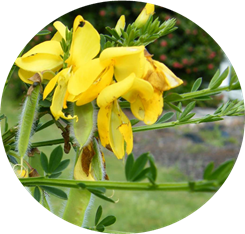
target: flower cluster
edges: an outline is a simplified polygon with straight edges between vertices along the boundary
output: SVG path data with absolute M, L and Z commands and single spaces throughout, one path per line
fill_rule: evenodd
M 71 102 L 78 106 L 84 105 L 96 99 L 99 109 L 97 123 L 99 135 L 102 146 L 110 148 L 119 159 L 123 158 L 125 153 L 130 154 L 133 148 L 133 138 L 132 129 L 130 121 L 119 105 L 121 97 L 129 102 L 131 110 L 134 116 L 148 125 L 154 124 L 162 113 L 163 105 L 163 92 L 176 87 L 182 84 L 182 80 L 175 76 L 164 64 L 152 59 L 152 55 L 146 50 L 145 46 L 121 47 L 113 47 L 107 48 L 101 51 L 100 44 L 100 35 L 93 26 L 80 15 L 74 20 L 72 31 L 70 31 L 60 22 L 53 23 L 57 31 L 51 40 L 41 43 L 33 48 L 15 61 L 16 64 L 19 68 L 19 77 L 26 83 L 33 84 L 33 76 L 39 75 L 41 81 L 48 80 L 43 95 L 43 100 L 52 94 L 52 104 L 50 108 L 52 114 L 56 120 L 60 118 L 79 120 L 76 115 L 65 115 L 62 110 L 67 108 L 67 102 Z M 143 26 L 154 12 L 154 5 L 148 3 L 136 20 L 134 25 L 139 28 Z M 121 16 L 115 28 L 119 36 L 124 29 L 125 25 L 125 17 Z

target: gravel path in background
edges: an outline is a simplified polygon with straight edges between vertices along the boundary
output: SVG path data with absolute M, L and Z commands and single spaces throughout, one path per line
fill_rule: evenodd
M 222 121 L 211 123 L 194 124 L 166 129 L 134 133 L 134 148 L 133 153 L 137 156 L 145 152 L 151 152 L 154 156 L 157 162 L 166 167 L 176 166 L 183 172 L 193 179 L 202 179 L 203 171 L 205 167 L 210 161 L 214 162 L 216 166 L 225 161 L 232 158 L 237 158 L 240 150 L 243 137 L 244 127 L 244 117 L 224 117 L 226 118 Z M 215 111 L 211 109 L 195 109 L 196 115 L 195 117 L 199 117 Z

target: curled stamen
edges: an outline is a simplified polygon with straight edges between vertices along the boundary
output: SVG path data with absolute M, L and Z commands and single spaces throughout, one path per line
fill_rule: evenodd
M 114 202 L 116 203 L 120 202 L 119 201 L 119 199 Z
M 29 171 L 22 165 L 20 164 L 15 164 L 13 167 L 13 169 L 15 173 L 18 178 L 24 178 L 28 176 L 27 172 Z M 16 169 L 16 167 L 20 167 L 20 169 Z M 23 173 L 24 171 L 24 175 Z
M 108 196 L 108 198 L 112 198 L 114 195 L 115 191 L 113 189 L 112 191 L 112 195 L 110 196 Z

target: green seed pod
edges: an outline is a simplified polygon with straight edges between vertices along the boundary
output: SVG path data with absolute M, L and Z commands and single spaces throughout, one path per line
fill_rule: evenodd
M 78 158 L 74 171 L 74 178 L 78 180 L 84 180 L 82 181 L 91 180 L 102 180 L 105 178 L 104 161 L 103 156 L 100 151 L 98 143 L 96 139 L 93 139 L 88 145 L 83 148 Z M 82 226 L 86 220 L 86 212 L 89 208 L 93 202 L 92 195 L 88 190 L 84 189 L 71 189 L 69 194 L 69 198 L 64 212 L 63 219 L 78 226 Z
M 25 103 L 24 103 L 20 120 L 18 133 L 17 138 L 17 147 L 18 153 L 21 159 L 22 160 L 28 150 L 31 135 L 32 135 L 33 128 L 33 124 L 35 120 L 38 107 L 39 94 L 41 85 L 37 85 L 33 90 L 30 95 L 26 97 Z
M 81 106 L 78 106 L 74 105 L 74 110 L 73 108 L 74 115 L 78 116 L 78 121 L 73 121 L 73 125 L 71 127 L 71 133 L 73 136 L 75 140 L 79 145 L 80 149 L 86 145 L 91 141 L 92 137 L 96 124 L 96 112 L 92 103 L 91 103 L 86 104 Z

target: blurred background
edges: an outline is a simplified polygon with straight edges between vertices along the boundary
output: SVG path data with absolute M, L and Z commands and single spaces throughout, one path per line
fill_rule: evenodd
M 243 135 L 244 117 L 227 117 L 224 121 L 197 125 L 180 126 L 174 128 L 134 134 L 134 153 L 136 157 L 145 152 L 150 151 L 155 157 L 158 167 L 158 177 L 157 182 L 175 182 L 202 179 L 203 169 L 212 160 L 216 166 L 230 158 L 236 158 L 239 153 Z M 203 88 L 207 85 L 217 69 L 223 70 L 231 64 L 218 44 L 204 31 L 194 23 L 181 15 L 164 8 L 156 6 L 156 15 L 162 22 L 170 18 L 176 18 L 176 25 L 178 29 L 172 33 L 152 43 L 148 48 L 149 52 L 154 55 L 154 59 L 163 62 L 179 77 L 185 82 L 182 86 L 174 90 L 174 92 L 189 92 L 196 78 L 203 77 Z M 184 218 L 199 208 L 212 197 L 213 193 L 156 192 L 132 192 L 116 191 L 113 196 L 115 200 L 119 199 L 118 204 L 110 204 L 99 199 L 95 198 L 95 205 L 89 212 L 88 226 L 92 226 L 97 207 L 102 204 L 104 215 L 115 215 L 118 219 L 111 229 L 132 232 L 145 232 L 166 226 Z M 116 22 L 123 13 L 126 17 L 126 23 L 132 23 L 144 7 L 145 3 L 126 1 L 118 1 L 114 2 L 108 2 L 92 5 L 78 9 L 54 20 L 59 20 L 71 28 L 75 17 L 79 14 L 92 23 L 99 33 L 106 34 L 105 26 L 115 27 Z M 18 121 L 23 101 L 27 90 L 15 71 L 2 98 L 1 110 L 8 118 L 9 126 L 15 125 Z M 195 111 L 197 117 L 213 113 L 224 99 L 235 98 L 242 99 L 242 92 L 235 92 L 231 97 L 226 93 L 216 96 L 212 101 L 199 102 Z M 125 181 L 124 170 L 124 161 L 119 161 L 109 151 L 105 151 L 107 170 L 110 180 L 117 181 Z M 32 138 L 33 142 L 62 137 L 54 126 L 38 133 Z M 55 32 L 52 22 L 43 28 L 51 31 L 51 34 L 43 36 L 34 36 L 27 45 L 25 51 L 43 41 L 49 40 Z M 60 200 L 50 196 L 51 200 L 55 202 L 54 211 L 57 215 L 60 205 Z M 54 147 L 39 148 L 48 155 Z M 68 169 L 62 174 L 63 179 L 71 176 Z M 75 158 L 72 151 L 65 158 Z M 50 117 L 43 117 L 42 122 L 49 121 Z M 108 191 L 108 197 L 113 192 Z M 126 114 L 131 115 L 128 109 Z M 36 29 L 38 33 L 42 29 Z

